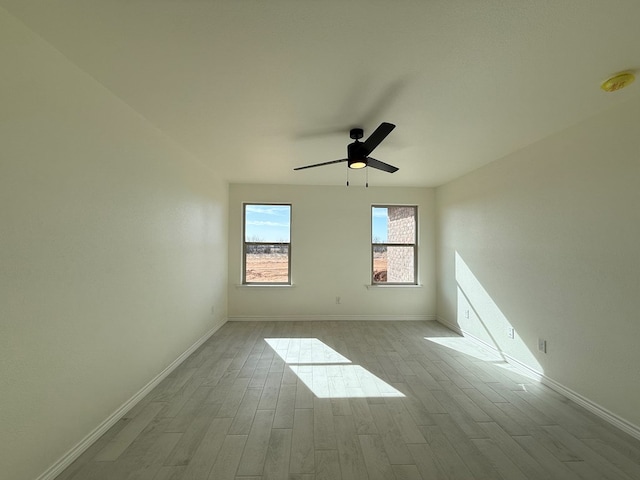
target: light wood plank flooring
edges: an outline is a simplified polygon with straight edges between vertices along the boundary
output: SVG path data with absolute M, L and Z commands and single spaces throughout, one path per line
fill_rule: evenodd
M 513 371 L 504 361 L 434 322 L 255 322 L 226 324 L 57 478 L 60 480 L 212 480 L 289 479 L 293 480 L 422 479 L 502 479 L 507 480 L 640 479 L 640 443 L 555 392 Z

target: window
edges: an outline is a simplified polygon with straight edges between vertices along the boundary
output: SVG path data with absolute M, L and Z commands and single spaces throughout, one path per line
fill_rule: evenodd
M 417 284 L 417 206 L 372 206 L 372 242 L 371 249 L 372 271 L 372 284 Z
M 244 204 L 243 213 L 243 284 L 272 284 L 291 285 L 290 262 L 291 255 L 290 232 L 291 205 L 283 204 Z

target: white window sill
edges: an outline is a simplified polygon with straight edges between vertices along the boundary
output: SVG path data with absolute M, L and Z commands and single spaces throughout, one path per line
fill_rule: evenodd
M 367 284 L 364 286 L 368 289 L 376 289 L 397 288 L 423 288 L 423 284 Z

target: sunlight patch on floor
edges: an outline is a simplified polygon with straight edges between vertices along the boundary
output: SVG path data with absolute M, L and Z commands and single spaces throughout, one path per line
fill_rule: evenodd
M 317 338 L 266 338 L 265 340 L 269 345 L 286 363 L 295 364 L 325 364 L 329 363 L 334 364 L 351 363 L 351 361 L 334 350 Z
M 521 377 L 539 382 L 540 376 L 510 363 L 502 353 L 485 346 L 479 341 L 465 337 L 424 337 L 425 340 L 435 343 L 465 355 L 471 356 L 481 361 L 491 363 L 493 366 L 501 368 Z
M 435 343 L 472 357 L 489 362 L 501 362 L 505 360 L 498 352 L 484 347 L 478 343 L 463 337 L 425 337 L 425 340 Z
M 267 343 L 285 362 L 288 366 L 312 392 L 317 398 L 357 398 L 380 397 L 404 397 L 405 395 L 360 365 L 354 365 L 350 360 L 334 350 L 317 338 L 264 338 Z
M 379 397 L 404 397 L 403 394 L 359 365 L 288 365 L 292 370 L 309 389 L 319 398 L 356 398 Z

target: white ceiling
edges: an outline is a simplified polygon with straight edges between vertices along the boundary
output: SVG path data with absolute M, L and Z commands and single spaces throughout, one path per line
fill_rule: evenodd
M 394 175 L 371 169 L 368 180 L 373 185 L 437 186 L 613 106 L 640 95 L 640 80 L 626 90 L 608 94 L 599 89 L 600 82 L 617 71 L 640 68 L 640 0 L 424 0 L 420 1 L 204 0 L 161 1 L 0 0 L 0 5 L 155 126 L 231 183 L 343 184 L 346 174 L 345 163 L 295 172 L 291 168 L 345 157 L 349 126 L 362 126 L 366 136 L 383 120 L 398 126 L 372 156 L 401 168 Z M 363 182 L 363 172 L 352 172 L 353 183 Z

